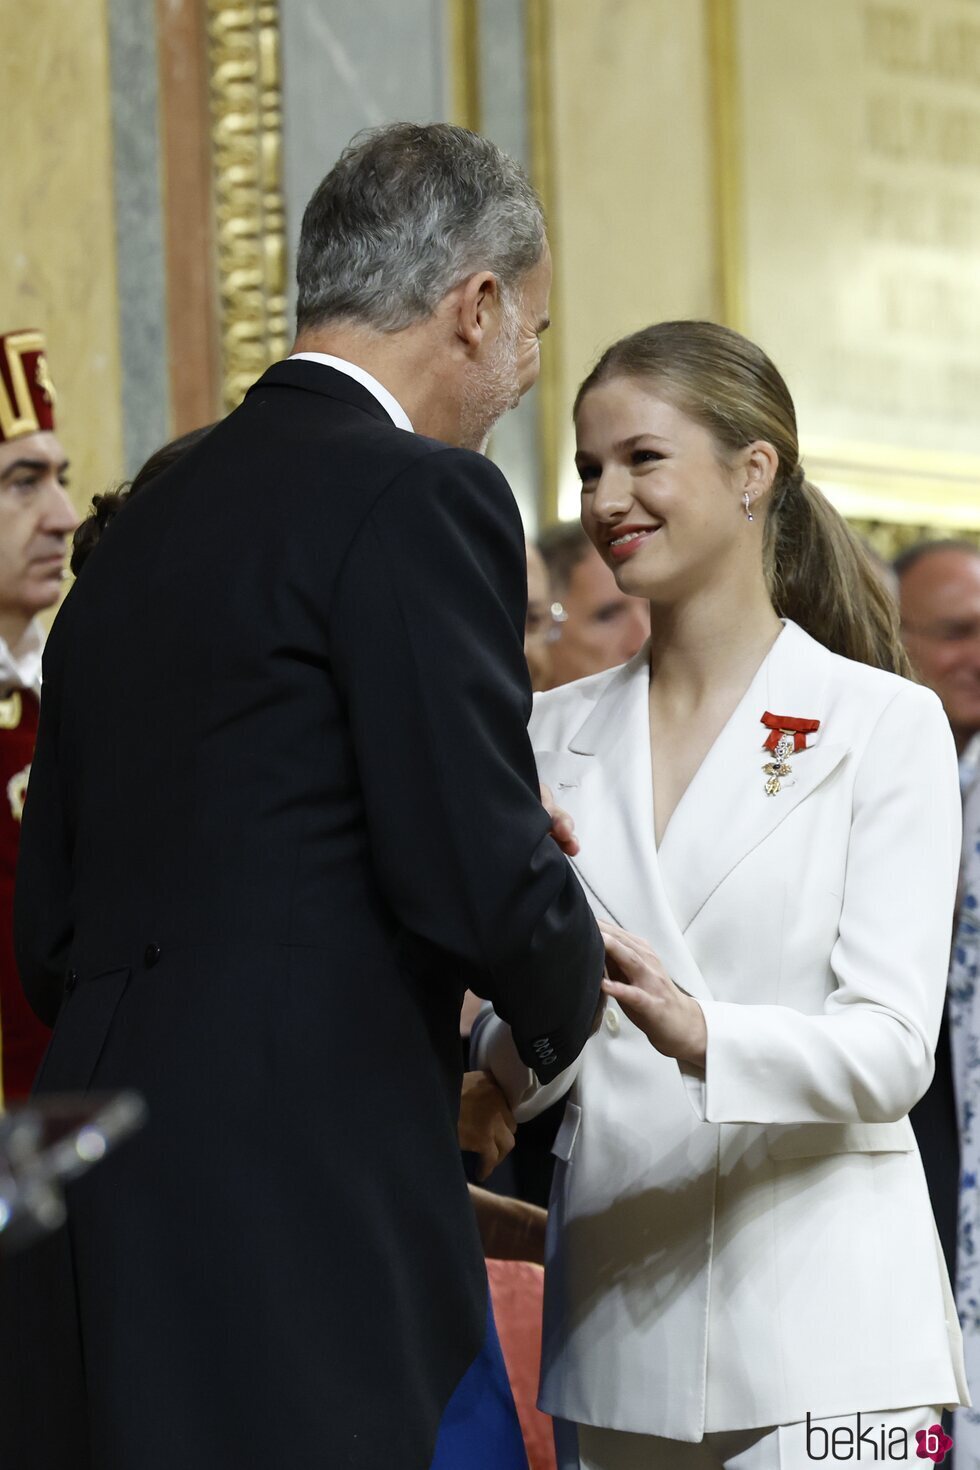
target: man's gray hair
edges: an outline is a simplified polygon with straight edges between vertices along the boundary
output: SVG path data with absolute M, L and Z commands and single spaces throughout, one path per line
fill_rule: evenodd
M 450 124 L 423 125 L 396 123 L 358 134 L 314 193 L 303 217 L 297 264 L 299 330 L 338 320 L 357 322 L 391 333 L 430 315 L 447 292 L 473 272 L 486 268 L 497 276 L 505 300 L 519 280 L 541 260 L 546 236 L 541 204 L 522 168 L 484 137 Z

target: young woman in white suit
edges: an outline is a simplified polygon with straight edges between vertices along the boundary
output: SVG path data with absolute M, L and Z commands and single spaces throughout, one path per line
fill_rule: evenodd
M 754 344 L 715 324 L 676 321 L 642 331 L 606 351 L 575 403 L 583 523 L 625 592 L 650 599 L 652 640 L 629 664 L 538 697 L 531 729 L 542 778 L 577 823 L 579 876 L 606 931 L 609 976 L 605 1018 L 575 1066 L 543 1089 L 519 1059 L 505 1024 L 490 1013 L 476 1030 L 475 1063 L 495 1073 L 521 1118 L 568 1092 L 551 1210 L 541 1405 L 564 1423 L 563 1464 L 586 1470 L 792 1470 L 825 1459 L 911 1461 L 944 1407 L 966 1402 L 960 1336 L 908 1112 L 929 1084 L 947 970 L 960 838 L 960 807 L 954 746 L 938 699 L 910 681 L 892 605 L 860 544 L 801 469 L 793 402 L 776 368 Z

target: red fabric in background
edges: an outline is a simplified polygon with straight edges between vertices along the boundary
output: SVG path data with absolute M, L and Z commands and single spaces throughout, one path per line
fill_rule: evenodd
M 536 1407 L 540 1371 L 544 1274 L 542 1268 L 530 1263 L 488 1259 L 486 1263 L 495 1320 L 531 1470 L 557 1470 L 551 1418 Z
M 18 797 L 9 791 L 9 783 L 29 766 L 33 756 L 40 704 L 32 692 L 21 689 L 21 720 L 15 729 L 0 729 L 0 1035 L 2 1039 L 2 1076 L 4 1100 L 8 1103 L 25 1098 L 29 1093 L 51 1033 L 35 1016 L 24 995 L 15 962 L 13 943 L 13 907 L 14 885 L 21 828 L 19 816 L 14 813 Z

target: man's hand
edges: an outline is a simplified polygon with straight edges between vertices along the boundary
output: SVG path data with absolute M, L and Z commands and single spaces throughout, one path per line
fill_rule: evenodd
M 607 973 L 602 983 L 603 990 L 618 1001 L 627 1017 L 647 1036 L 653 1046 L 664 1055 L 701 1067 L 706 1064 L 707 1030 L 703 1012 L 698 1002 L 676 986 L 666 973 L 659 958 L 644 940 L 606 922 L 598 921 L 606 949 Z
M 566 856 L 575 857 L 580 850 L 580 845 L 574 834 L 574 823 L 572 817 L 557 805 L 549 787 L 541 782 L 540 789 L 541 802 L 551 819 L 551 836 Z
M 517 1124 L 502 1092 L 488 1072 L 475 1071 L 464 1074 L 461 1099 L 458 1133 L 460 1149 L 480 1155 L 481 1163 L 478 1177 L 484 1181 L 513 1149 Z

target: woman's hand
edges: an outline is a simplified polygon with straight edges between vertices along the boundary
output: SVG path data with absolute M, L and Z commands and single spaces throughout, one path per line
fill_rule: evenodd
M 629 1019 L 644 1033 L 655 1048 L 666 1056 L 701 1067 L 706 1064 L 707 1030 L 703 1012 L 698 1002 L 678 988 L 666 973 L 659 958 L 644 940 L 607 922 L 599 921 L 606 951 L 606 974 L 602 983 L 603 991 L 618 1002 Z
M 481 1164 L 478 1177 L 483 1181 L 504 1160 L 514 1147 L 517 1124 L 501 1090 L 489 1073 L 478 1071 L 464 1073 L 462 1089 L 458 1130 L 459 1146 L 464 1151 L 476 1153 L 480 1156 Z
M 552 825 L 550 834 L 561 850 L 568 857 L 575 857 L 581 849 L 574 832 L 574 822 L 571 816 L 557 805 L 551 789 L 542 782 L 540 786 L 541 801 L 551 820 Z

